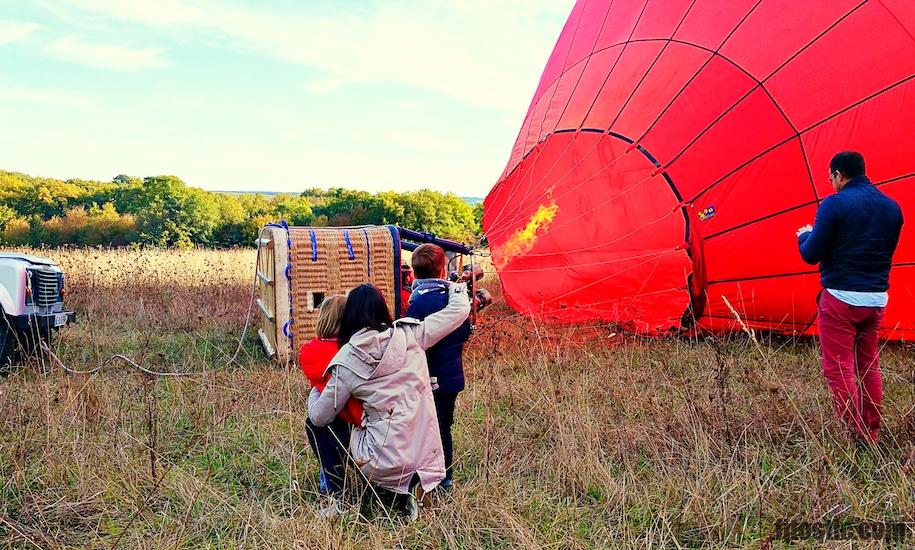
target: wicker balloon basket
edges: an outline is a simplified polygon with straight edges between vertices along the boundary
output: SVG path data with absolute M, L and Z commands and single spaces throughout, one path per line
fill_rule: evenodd
M 257 306 L 262 317 L 258 335 L 267 354 L 283 365 L 296 362 L 296 349 L 314 337 L 318 308 L 326 296 L 345 294 L 362 283 L 372 283 L 382 292 L 395 318 L 401 316 L 401 242 L 398 228 L 391 226 L 368 226 L 337 228 L 315 227 L 293 227 L 277 224 L 264 228 L 257 242 L 259 249 Z
M 402 250 L 413 251 L 421 242 L 440 245 L 449 257 L 472 254 L 472 250 L 464 244 L 438 238 L 433 234 L 391 226 L 327 227 L 291 227 L 284 222 L 263 228 L 257 242 L 258 258 L 256 303 L 261 315 L 258 335 L 266 353 L 282 366 L 297 362 L 297 348 L 314 337 L 319 306 L 326 297 L 337 294 L 345 294 L 361 284 L 372 283 L 381 291 L 394 317 L 401 317 L 408 305 L 402 302 Z

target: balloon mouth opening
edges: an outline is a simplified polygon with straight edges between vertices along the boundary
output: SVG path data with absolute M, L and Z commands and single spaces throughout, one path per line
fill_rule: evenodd
M 579 130 L 559 130 L 549 135 L 523 159 L 501 183 L 507 188 L 486 207 L 490 213 L 484 223 L 495 262 L 514 308 L 525 314 L 571 322 L 595 320 L 638 324 L 641 332 L 657 334 L 693 326 L 704 308 L 704 273 L 695 273 L 701 267 L 701 240 L 693 230 L 694 216 L 664 166 L 645 146 L 622 134 L 587 128 Z M 576 161 L 569 170 L 553 168 L 564 155 Z

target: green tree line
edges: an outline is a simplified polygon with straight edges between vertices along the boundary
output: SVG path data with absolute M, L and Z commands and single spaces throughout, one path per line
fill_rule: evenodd
M 338 226 L 373 224 L 393 224 L 463 241 L 473 240 L 480 232 L 481 204 L 474 206 L 452 193 L 445 194 L 429 190 L 373 193 L 336 188 L 328 190 L 308 189 L 300 194 L 261 195 L 210 192 L 189 186 L 175 176 L 136 178 L 120 175 L 107 182 L 42 178 L 13 172 L 0 171 L 0 243 L 8 245 L 30 245 L 123 246 L 132 244 L 171 247 L 207 246 L 212 247 L 251 246 L 261 226 L 284 219 L 291 225 Z

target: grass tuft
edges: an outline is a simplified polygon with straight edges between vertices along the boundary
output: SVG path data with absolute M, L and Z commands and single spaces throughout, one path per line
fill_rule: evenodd
M 250 333 L 237 365 L 224 368 L 244 324 L 254 260 L 254 251 L 44 251 L 62 263 L 80 322 L 61 333 L 52 346 L 65 365 L 80 371 L 105 366 L 94 375 L 68 375 L 48 361 L 31 361 L 0 382 L 0 544 L 17 547 L 79 548 L 118 545 L 126 548 L 267 547 L 310 548 L 555 548 L 767 546 L 776 520 L 915 522 L 915 392 L 911 347 L 889 344 L 883 351 L 886 423 L 880 447 L 861 450 L 850 444 L 831 420 L 829 396 L 820 374 L 815 341 L 756 334 L 720 338 L 642 340 L 617 334 L 599 325 L 568 327 L 533 324 L 498 305 L 484 314 L 466 353 L 468 388 L 459 399 L 455 425 L 457 487 L 414 525 L 351 514 L 339 522 L 320 522 L 312 513 L 317 500 L 317 465 L 304 436 L 306 392 L 301 372 L 278 368 L 263 357 Z M 153 370 L 203 373 L 189 378 L 150 377 L 106 358 L 118 352 Z

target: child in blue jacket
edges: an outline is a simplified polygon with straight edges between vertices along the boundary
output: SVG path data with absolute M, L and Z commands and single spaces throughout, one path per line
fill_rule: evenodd
M 453 485 L 452 463 L 453 459 L 453 445 L 451 431 L 454 420 L 454 412 L 458 393 L 463 390 L 465 385 L 462 359 L 463 347 L 471 332 L 469 319 L 437 344 L 426 351 L 430 375 L 433 385 L 433 393 L 445 458 L 446 477 L 440 486 L 448 491 Z M 413 283 L 409 306 L 405 316 L 422 320 L 427 316 L 444 308 L 448 302 L 448 282 L 445 278 L 446 259 L 442 248 L 433 244 L 422 244 L 413 251 L 412 258 L 412 268 L 416 278 Z

